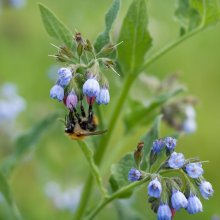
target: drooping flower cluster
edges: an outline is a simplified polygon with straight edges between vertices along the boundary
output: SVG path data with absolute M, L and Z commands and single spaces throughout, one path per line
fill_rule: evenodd
M 58 52 L 55 56 L 57 60 L 68 63 L 66 67 L 63 67 L 58 70 L 58 78 L 56 84 L 51 88 L 50 93 L 50 97 L 59 101 L 59 102 L 63 101 L 67 108 L 72 112 L 77 106 L 78 102 L 83 101 L 83 97 L 86 97 L 87 103 L 92 106 L 95 100 L 99 105 L 102 104 L 106 105 L 110 102 L 110 98 L 108 81 L 100 70 L 100 64 L 106 63 L 106 59 L 99 58 L 98 61 L 95 57 L 95 50 L 88 40 L 85 41 L 78 32 L 75 37 L 75 43 L 76 45 L 75 49 L 70 49 L 66 47 L 60 47 Z M 80 58 L 77 61 L 77 55 Z M 68 61 L 71 60 L 71 62 Z
M 197 188 L 200 192 L 201 196 L 205 199 L 209 199 L 214 193 L 211 183 L 205 180 L 203 176 L 204 171 L 202 167 L 202 163 L 197 159 L 186 159 L 182 153 L 174 152 L 177 140 L 171 137 L 167 137 L 163 139 L 158 139 L 153 142 L 151 151 L 149 155 L 150 167 L 148 170 L 157 170 L 153 173 L 147 173 L 146 171 L 142 170 L 140 164 L 137 164 L 138 169 L 132 167 L 128 175 L 128 180 L 132 182 L 135 181 L 139 181 L 142 179 L 150 180 L 147 189 L 148 189 L 149 201 L 151 204 L 152 210 L 157 213 L 158 220 L 171 220 L 175 214 L 175 212 L 180 210 L 181 208 L 186 209 L 189 214 L 195 214 L 203 211 L 203 205 L 198 197 Z M 156 161 L 160 160 L 165 157 L 166 158 L 157 169 L 150 168 L 157 165 Z M 181 175 L 169 177 L 164 176 L 167 172 L 176 174 L 180 173 Z

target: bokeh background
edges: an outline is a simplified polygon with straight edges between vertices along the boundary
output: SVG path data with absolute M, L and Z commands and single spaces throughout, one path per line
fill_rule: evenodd
M 219 96 L 220 92 L 220 24 L 219 24 L 186 41 L 151 65 L 147 72 L 162 79 L 168 74 L 180 71 L 180 79 L 188 88 L 188 92 L 198 97 L 199 103 L 196 108 L 198 129 L 194 134 L 188 135 L 179 140 L 178 147 L 188 157 L 200 155 L 201 160 L 209 160 L 210 162 L 204 164 L 205 172 L 205 177 L 213 183 L 215 194 L 208 202 L 203 200 L 204 212 L 196 215 L 190 216 L 183 210 L 176 215 L 177 219 L 209 220 L 215 215 L 220 216 L 220 176 L 219 172 L 220 160 L 219 148 L 220 108 Z M 19 93 L 26 101 L 26 108 L 16 120 L 14 127 L 7 130 L 7 134 L 1 135 L 0 146 L 0 158 L 2 162 L 11 153 L 14 136 L 27 130 L 42 118 L 57 111 L 65 112 L 64 107 L 60 104 L 49 98 L 49 91 L 54 82 L 53 78 L 57 63 L 47 54 L 52 54 L 56 51 L 49 43 L 57 43 L 48 36 L 43 26 L 36 0 L 27 0 L 23 7 L 4 6 L 0 7 L 0 85 L 9 82 L 16 84 Z M 64 135 L 62 122 L 58 121 L 46 133 L 37 145 L 37 150 L 29 154 L 15 170 L 10 179 L 10 183 L 19 208 L 25 219 L 37 220 L 60 219 L 71 219 L 78 200 L 80 191 L 89 171 L 87 164 L 82 155 L 78 146 Z M 111 3 L 111 0 L 67 0 L 63 1 L 55 0 L 41 0 L 40 2 L 46 5 L 55 12 L 62 21 L 72 30 L 76 29 L 89 39 L 94 40 L 104 27 L 104 15 Z M 155 0 L 148 2 L 149 22 L 149 29 L 153 38 L 154 51 L 176 38 L 180 29 L 174 18 L 175 0 L 165 1 Z M 147 195 L 146 188 L 142 187 L 127 203 L 123 201 L 119 202 L 121 206 L 129 204 L 136 210 L 143 214 L 143 219 L 156 219 L 147 202 Z M 108 107 L 101 107 L 106 119 L 108 118 L 117 98 L 119 88 L 117 83 L 118 77 L 113 74 L 109 76 L 111 88 L 112 101 Z M 121 12 L 114 26 L 113 38 L 117 39 L 118 32 L 123 18 L 131 0 L 122 0 Z M 115 208 L 118 203 L 109 206 L 101 213 L 97 219 L 117 219 L 117 212 Z M 12 219 L 11 214 L 7 210 L 7 204 L 0 202 L 0 219 Z M 128 151 L 134 148 L 140 136 L 130 138 L 129 145 L 123 151 Z M 120 137 L 115 136 L 115 144 Z M 114 157 L 114 162 L 118 160 L 119 156 Z M 107 169 L 111 165 L 106 162 Z M 60 195 L 55 198 L 56 192 Z M 133 89 L 135 91 L 136 82 Z M 69 198 L 70 193 L 73 197 Z

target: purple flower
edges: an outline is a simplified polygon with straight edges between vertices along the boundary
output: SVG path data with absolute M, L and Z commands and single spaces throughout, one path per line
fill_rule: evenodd
M 160 153 L 162 149 L 164 146 L 164 141 L 162 139 L 158 139 L 153 142 L 153 145 L 152 149 L 154 153 Z
M 179 208 L 186 208 L 188 203 L 188 202 L 185 196 L 182 192 L 178 191 L 174 190 L 176 191 L 173 191 L 171 198 L 172 207 L 176 210 L 177 210 L 177 211 L 181 209 Z
M 56 84 L 56 85 L 53 86 L 50 91 L 50 97 L 54 99 L 57 99 L 58 101 L 62 101 L 64 97 L 64 90 L 61 86 Z
M 164 142 L 167 148 L 170 152 L 173 151 L 176 145 L 176 141 L 177 143 L 176 139 L 175 139 L 171 137 L 166 137 L 164 140 Z
M 72 73 L 70 69 L 66 68 L 61 68 L 58 70 L 58 74 L 59 76 L 57 84 L 58 84 L 63 87 L 67 86 L 70 82 L 72 78 Z
M 191 195 L 188 199 L 188 201 L 187 210 L 189 214 L 196 214 L 194 213 L 202 212 L 203 210 L 202 204 L 198 197 L 195 195 Z
M 131 168 L 128 174 L 128 180 L 131 181 L 131 182 L 140 180 L 142 175 L 140 171 L 134 168 Z
M 206 181 L 202 181 L 202 182 L 199 187 L 201 195 L 202 195 L 204 199 L 209 199 L 209 197 L 211 197 L 213 195 L 214 191 L 210 182 Z
M 83 86 L 83 94 L 84 94 L 89 97 L 95 97 L 97 98 L 100 92 L 100 86 L 98 82 L 95 78 L 91 78 L 87 79 Z
M 99 93 L 96 99 L 96 102 L 99 104 L 103 104 L 107 105 L 110 101 L 110 99 L 109 90 L 106 88 L 101 88 Z
M 68 95 L 66 101 L 66 105 L 69 110 L 73 111 L 73 107 L 74 108 L 77 106 L 78 100 L 76 93 L 73 91 L 71 91 Z
M 201 176 L 202 175 L 204 171 L 202 167 L 202 164 L 200 163 L 190 163 L 186 165 L 186 171 L 188 175 L 192 178 L 197 178 Z
M 172 213 L 170 207 L 166 204 L 161 204 L 158 209 L 157 214 L 157 219 L 160 220 L 171 220 L 172 216 Z
M 157 178 L 155 178 L 155 179 L 151 181 L 148 185 L 148 192 L 149 196 L 157 198 L 161 197 L 160 196 L 162 191 L 162 187 L 160 182 L 159 182 Z
M 184 165 L 185 161 L 184 155 L 181 153 L 179 153 L 173 152 L 170 157 L 168 161 L 169 168 L 170 167 L 174 169 L 177 169 L 182 167 Z

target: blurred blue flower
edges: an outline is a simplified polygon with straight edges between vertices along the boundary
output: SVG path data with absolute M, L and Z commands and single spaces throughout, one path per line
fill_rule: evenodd
M 186 208 L 188 204 L 188 202 L 185 196 L 182 192 L 175 190 L 174 190 L 172 194 L 171 199 L 172 206 L 175 210 L 179 211 L 177 210 L 180 210 L 180 208 Z
M 19 9 L 23 8 L 26 4 L 26 0 L 9 0 L 10 5 L 15 8 L 18 9 Z
M 101 88 L 99 93 L 96 99 L 96 102 L 99 104 L 103 104 L 107 105 L 110 101 L 110 97 L 109 90 L 106 88 Z
M 203 167 L 202 169 L 202 164 L 200 163 L 190 163 L 186 165 L 186 171 L 188 175 L 192 178 L 197 178 L 201 176 L 204 172 Z
M 159 198 L 161 194 L 162 191 L 162 187 L 160 182 L 159 182 L 157 178 L 155 178 L 155 179 L 151 181 L 148 185 L 148 195 L 155 198 Z
M 164 146 L 164 141 L 162 139 L 158 139 L 154 141 L 153 144 L 152 149 L 154 153 L 158 153 L 161 152 L 161 151 Z
M 188 201 L 187 210 L 189 214 L 196 214 L 194 213 L 202 212 L 203 210 L 202 204 L 198 197 L 195 195 L 191 195 L 188 199 Z
M 54 99 L 57 99 L 58 101 L 62 101 L 64 97 L 64 90 L 61 86 L 56 84 L 56 85 L 53 86 L 50 91 L 50 97 Z
M 70 69 L 66 68 L 60 68 L 58 71 L 58 79 L 57 84 L 58 84 L 63 87 L 67 86 L 70 82 L 72 78 L 72 73 Z
M 210 182 L 206 181 L 202 181 L 200 185 L 199 186 L 200 192 L 204 199 L 209 199 L 209 197 L 211 197 L 213 195 L 214 191 Z
M 134 168 L 131 168 L 128 174 L 128 180 L 131 181 L 131 182 L 140 180 L 142 175 L 140 171 Z
M 176 141 L 177 143 L 176 139 L 175 139 L 171 137 L 166 137 L 164 140 L 164 142 L 168 150 L 171 152 L 173 151 L 176 145 Z
M 95 78 L 88 78 L 84 84 L 83 87 L 83 94 L 89 97 L 95 97 L 97 98 L 100 92 L 100 86 L 98 82 Z
M 157 219 L 160 220 L 171 220 L 172 216 L 172 213 L 170 207 L 166 204 L 161 204 L 158 209 L 157 214 Z
M 195 119 L 194 119 L 189 118 L 185 119 L 182 125 L 182 130 L 186 133 L 188 134 L 193 133 L 197 130 L 197 125 Z
M 183 154 L 181 153 L 179 153 L 173 152 L 170 157 L 168 161 L 169 168 L 170 167 L 174 169 L 177 169 L 183 167 L 184 163 L 185 163 L 185 159 Z

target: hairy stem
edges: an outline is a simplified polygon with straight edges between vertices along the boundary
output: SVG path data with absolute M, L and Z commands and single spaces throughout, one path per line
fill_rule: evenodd
M 103 183 L 103 181 L 98 168 L 95 163 L 93 157 L 93 153 L 91 149 L 87 146 L 85 142 L 81 141 L 78 141 L 79 146 L 80 144 L 81 149 L 83 152 L 89 164 L 91 171 L 95 178 L 97 182 L 97 184 L 100 190 L 104 197 L 107 197 L 107 191 L 104 186 Z
M 102 201 L 100 203 L 88 216 L 86 219 L 87 220 L 92 220 L 106 205 L 115 199 L 119 198 L 119 197 L 125 193 L 130 191 L 136 187 L 145 183 L 150 179 L 150 176 L 147 176 L 147 177 L 140 181 L 135 182 L 123 187 L 119 190 L 114 193 L 110 196 Z

